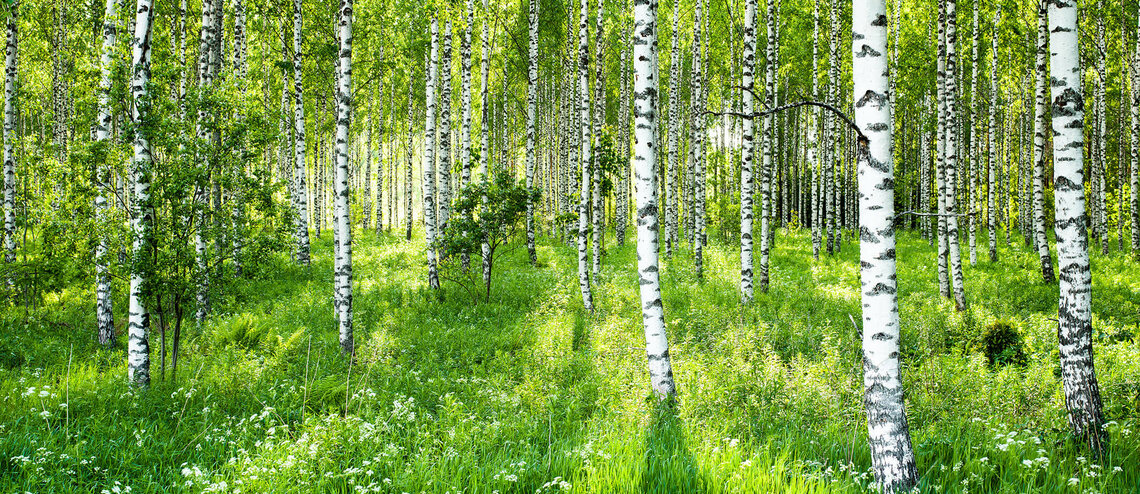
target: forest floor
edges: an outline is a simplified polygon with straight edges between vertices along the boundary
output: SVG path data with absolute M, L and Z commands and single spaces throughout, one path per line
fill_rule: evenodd
M 857 327 L 860 316 L 857 245 L 847 242 L 837 256 L 812 260 L 808 231 L 781 231 L 772 257 L 771 290 L 743 308 L 738 301 L 738 248 L 716 240 L 707 252 L 705 282 L 695 282 L 690 253 L 684 249 L 663 265 L 664 302 L 679 400 L 674 409 L 654 406 L 649 392 L 632 245 L 610 249 L 594 286 L 597 313 L 584 314 L 578 289 L 575 250 L 551 239 L 539 244 L 540 268 L 527 267 L 525 249 L 515 249 L 498 264 L 491 301 L 477 304 L 465 290 L 447 282 L 438 294 L 427 289 L 422 241 L 359 233 L 354 247 L 357 359 L 350 365 L 340 356 L 332 306 L 331 234 L 314 241 L 314 264 L 308 271 L 279 256 L 216 296 L 216 314 L 202 327 L 187 326 L 177 378 L 161 375 L 158 334 L 152 335 L 154 385 L 146 392 L 127 387 L 122 329 L 118 348 L 104 350 L 95 343 L 90 280 L 48 295 L 39 309 L 6 308 L 0 327 L 0 492 L 384 492 L 474 493 L 593 492 L 863 492 L 870 482 Z M 969 310 L 961 314 L 939 296 L 933 247 L 911 233 L 899 245 L 900 315 L 908 413 L 923 492 L 1137 492 L 1140 475 L 1140 269 L 1119 254 L 1093 257 L 1095 349 L 1109 444 L 1107 456 L 1091 458 L 1069 437 L 1059 379 L 1056 322 L 1057 287 L 1040 282 L 1035 255 L 1018 242 L 1000 245 L 1000 263 L 989 263 L 981 233 L 977 267 L 964 263 Z M 1024 341 L 1025 363 L 992 367 L 981 349 L 985 333 L 997 320 L 1011 324 Z M 117 284 L 117 321 L 122 327 L 125 285 Z

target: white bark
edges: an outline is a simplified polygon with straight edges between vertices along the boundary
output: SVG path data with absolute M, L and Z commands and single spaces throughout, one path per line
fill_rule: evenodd
M 741 223 L 741 282 L 742 302 L 747 303 L 753 299 L 753 240 L 752 236 L 754 180 L 753 175 L 754 137 L 753 123 L 751 118 L 742 118 L 743 148 L 741 155 L 740 177 L 741 181 L 740 205 Z M 746 0 L 746 7 L 744 19 L 742 86 L 744 90 L 742 96 L 742 113 L 749 116 L 754 112 L 753 93 L 753 73 L 755 62 L 756 40 L 755 36 L 756 0 Z
M 529 30 L 527 109 L 526 160 L 525 180 L 527 189 L 534 187 L 534 177 L 536 161 L 536 117 L 538 74 L 538 4 L 539 0 L 529 0 L 528 24 Z M 535 248 L 535 228 L 534 215 L 535 205 L 528 194 L 526 209 L 526 242 L 529 260 L 532 266 L 537 266 L 537 254 Z
M 1082 438 L 1095 453 L 1102 453 L 1105 446 L 1102 427 L 1103 419 L 1099 390 L 1093 361 L 1091 291 L 1091 278 L 1084 192 L 1083 159 L 1083 138 L 1084 106 L 1078 50 L 1077 6 L 1074 0 L 1048 0 L 1052 127 L 1053 137 L 1055 199 L 1055 227 L 1059 268 L 1059 336 L 1062 380 L 1070 425 L 1076 435 Z
M 581 172 L 578 233 L 578 263 L 580 288 L 585 309 L 589 312 L 594 312 L 588 264 L 588 251 L 589 213 L 591 185 L 591 123 L 589 89 L 588 79 L 589 75 L 588 14 L 588 0 L 581 0 L 581 8 L 579 26 L 578 87 L 580 151 L 579 159 Z
M 1045 283 L 1051 283 L 1055 280 L 1050 249 L 1046 232 L 1044 205 L 1044 177 L 1045 161 L 1044 148 L 1046 141 L 1045 132 L 1048 91 L 1047 81 L 1048 23 L 1044 2 L 1038 4 L 1038 21 L 1036 55 L 1036 70 L 1034 140 L 1033 187 L 1032 191 L 1034 232 L 1042 276 Z M 996 91 L 996 73 L 993 87 Z M 997 47 L 995 39 L 995 61 Z
M 352 74 L 353 0 L 340 0 L 337 31 L 337 37 L 339 45 L 337 69 L 339 73 L 336 90 L 336 148 L 335 152 L 336 168 L 335 226 L 337 237 L 334 267 L 334 277 L 340 347 L 343 355 L 354 355 L 353 321 L 352 258 L 352 233 L 350 216 L 349 153 L 349 134 L 353 109 Z
M 309 226 L 308 221 L 308 203 L 306 183 L 307 168 L 306 163 L 305 118 L 302 79 L 303 75 L 302 56 L 302 0 L 294 0 L 293 47 L 294 117 L 294 167 L 295 185 L 294 210 L 296 217 L 295 231 L 296 243 L 296 261 L 307 266 L 310 261 Z
M 423 211 L 425 230 L 429 286 L 434 289 L 439 289 L 439 284 L 435 246 L 436 236 L 435 172 L 436 128 L 436 82 L 438 77 L 439 37 L 438 18 L 433 16 L 431 23 L 431 40 L 429 60 L 426 69 L 426 114 L 422 165 Z
M 676 393 L 668 347 L 659 279 L 658 250 L 659 209 L 656 194 L 657 148 L 655 132 L 658 102 L 658 83 L 655 68 L 657 61 L 656 18 L 657 0 L 634 0 L 634 36 L 633 49 L 634 71 L 633 108 L 635 123 L 633 154 L 631 165 L 634 169 L 637 210 L 637 242 L 639 287 L 649 373 L 653 391 L 661 399 L 671 399 Z
M 148 126 L 140 125 L 148 119 L 151 104 L 148 89 L 150 70 L 152 19 L 152 0 L 138 0 L 132 42 L 131 77 L 132 123 L 138 125 L 132 143 L 134 153 L 131 165 L 133 188 L 132 205 L 132 263 L 130 281 L 127 362 L 129 382 L 140 387 L 148 387 L 150 382 L 150 365 L 148 336 L 149 328 L 149 313 L 145 305 L 150 292 L 149 268 L 151 230 L 153 223 L 150 194 L 153 161 L 150 147 Z M 15 30 L 10 27 L 9 34 Z
M 872 465 L 876 484 L 885 492 L 906 492 L 916 484 L 917 474 L 905 410 L 899 353 L 900 332 L 897 293 L 895 239 L 893 221 L 894 207 L 891 117 L 892 109 L 889 103 L 885 4 L 883 0 L 855 0 L 853 7 L 853 57 L 855 121 L 868 140 L 859 144 L 858 163 L 861 245 L 860 249 L 863 322 L 862 336 L 865 397 Z
M 96 291 L 96 317 L 99 342 L 106 346 L 114 346 L 116 336 L 114 324 L 110 277 L 108 272 L 110 261 L 108 255 L 107 236 L 104 232 L 108 207 L 106 195 L 111 185 L 111 177 L 105 156 L 96 166 L 94 181 L 97 188 L 94 203 L 98 239 L 95 252 Z M 117 36 L 118 0 L 106 0 L 102 26 L 102 43 L 100 55 L 101 76 L 98 91 L 98 101 L 99 107 L 95 132 L 96 141 L 103 143 L 105 152 L 111 146 L 110 133 L 112 124 L 111 97 L 111 80 Z M 5 144 L 7 144 L 8 126 L 5 124 Z M 9 149 L 5 145 L 5 163 Z M 14 60 L 15 46 L 11 46 Z M 13 75 L 15 71 L 13 59 L 12 68 Z

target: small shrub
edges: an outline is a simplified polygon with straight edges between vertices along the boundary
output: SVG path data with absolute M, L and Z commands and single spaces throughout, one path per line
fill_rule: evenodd
M 1010 323 L 1003 321 L 997 321 L 986 328 L 981 343 L 983 350 L 991 367 L 1013 364 L 1021 366 L 1025 365 L 1027 361 L 1024 342 L 1019 332 Z

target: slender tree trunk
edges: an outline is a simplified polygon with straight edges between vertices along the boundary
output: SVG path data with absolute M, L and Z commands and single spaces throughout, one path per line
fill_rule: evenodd
M 876 483 L 884 492 L 907 492 L 917 483 L 917 473 L 905 410 L 899 355 L 900 342 L 895 255 L 893 165 L 891 154 L 893 137 L 890 132 L 891 108 L 887 94 L 886 27 L 884 0 L 855 0 L 853 7 L 853 61 L 855 108 L 855 122 L 867 135 L 858 152 L 861 246 L 860 250 L 863 317 L 862 338 L 865 400 L 872 465 Z
M 299 263 L 308 266 L 310 262 L 310 256 L 307 189 L 306 182 L 307 168 L 306 163 L 305 118 L 302 80 L 303 76 L 302 53 L 303 49 L 302 16 L 302 0 L 294 0 L 293 46 L 294 118 L 295 133 L 294 152 L 295 179 L 296 185 L 294 203 L 296 215 L 295 235 L 297 244 L 296 251 L 296 258 Z
M 946 49 L 947 55 L 946 70 L 946 161 L 945 172 L 946 192 L 945 211 L 947 227 L 946 234 L 948 250 L 951 287 L 956 310 L 964 311 L 966 307 L 963 280 L 956 201 L 958 176 L 957 171 L 958 138 L 957 91 L 957 27 L 956 0 L 946 0 Z
M 810 199 L 813 259 L 818 260 L 821 246 L 821 211 L 819 198 L 821 165 L 818 153 L 818 146 L 817 133 L 819 125 L 819 111 L 813 107 L 808 109 L 807 148 L 806 153 L 811 181 Z M 812 65 L 811 79 L 812 95 L 813 99 L 818 99 L 819 95 L 818 85 L 819 11 L 819 0 L 814 0 L 813 5 Z
M 1099 455 L 1104 452 L 1105 444 L 1100 394 L 1094 365 L 1092 339 L 1091 276 L 1084 196 L 1083 157 L 1083 99 L 1078 55 L 1077 6 L 1074 0 L 1050 0 L 1048 4 L 1049 42 L 1051 55 L 1050 66 L 1055 192 L 1055 225 L 1059 265 L 1059 336 L 1062 380 L 1070 425 L 1077 436 L 1082 438 L 1093 452 Z
M 639 286 L 648 365 L 652 389 L 659 399 L 670 400 L 676 393 L 669 354 L 659 279 L 658 258 L 658 210 L 656 197 L 656 183 L 657 157 L 654 131 L 658 107 L 657 76 L 655 68 L 657 61 L 656 18 L 657 0 L 634 0 L 634 41 L 633 45 L 634 83 L 634 146 L 632 164 L 634 169 L 637 206 L 637 239 Z
M 443 235 L 446 230 L 450 216 L 451 198 L 451 113 L 452 101 L 451 87 L 452 49 L 451 45 L 452 35 L 452 26 L 450 21 L 445 21 L 442 36 L 442 54 L 439 65 L 439 77 L 437 85 L 440 99 L 438 123 L 439 129 L 437 144 L 436 161 L 438 192 L 437 208 L 438 212 L 437 225 L 437 235 Z
M 937 208 L 937 235 L 938 243 L 937 258 L 938 278 L 940 295 L 947 298 L 951 297 L 948 266 L 949 246 L 947 236 L 946 197 L 945 167 L 947 150 L 946 141 L 946 80 L 948 76 L 946 69 L 946 23 L 945 0 L 938 0 L 938 11 L 937 88 L 937 132 L 935 173 L 936 181 L 935 189 Z
M 752 236 L 754 179 L 753 175 L 754 139 L 753 123 L 751 118 L 742 118 L 743 132 L 743 145 L 740 176 L 741 180 L 740 206 L 741 220 L 741 281 L 742 303 L 749 303 L 753 298 L 753 240 Z M 746 0 L 746 6 L 744 20 L 742 87 L 743 112 L 746 116 L 754 113 L 753 92 L 753 73 L 755 64 L 756 38 L 755 32 L 757 0 Z
M 144 124 L 149 118 L 151 103 L 148 88 L 150 75 L 152 0 L 137 0 L 134 31 L 131 43 L 132 48 L 131 71 L 132 123 L 137 126 L 132 142 L 133 154 L 131 169 L 133 187 L 132 208 L 132 228 L 133 234 L 129 300 L 128 344 L 127 353 L 128 380 L 136 386 L 146 388 L 150 383 L 150 364 L 148 334 L 150 326 L 150 315 L 145 305 L 150 296 L 150 263 L 152 240 L 153 210 L 151 206 L 150 189 L 153 162 L 149 139 L 150 127 Z M 8 58 L 14 58 L 14 18 L 10 17 Z M 6 108 L 6 119 L 11 110 Z
M 971 266 L 977 265 L 976 222 L 977 171 L 978 153 L 978 147 L 977 143 L 978 135 L 976 121 L 976 117 L 978 105 L 977 101 L 979 94 L 977 81 L 979 60 L 978 49 L 981 38 L 979 28 L 979 8 L 973 8 L 971 68 L 970 99 L 970 104 L 966 127 L 970 128 L 968 174 L 962 181 L 967 184 L 966 203 L 966 208 L 969 233 L 969 261 Z
M 94 205 L 98 234 L 98 239 L 95 252 L 96 294 L 96 315 L 99 344 L 110 347 L 115 344 L 116 337 L 114 323 L 110 277 L 108 271 L 110 263 L 108 250 L 107 219 L 108 204 L 106 195 L 111 184 L 111 177 L 107 161 L 108 154 L 104 154 L 96 166 L 94 179 L 96 190 Z M 98 91 L 98 101 L 99 107 L 95 132 L 96 141 L 102 143 L 104 153 L 108 153 L 112 144 L 111 137 L 112 118 L 111 97 L 112 74 L 117 38 L 118 0 L 106 0 L 102 23 L 102 43 L 100 55 L 101 76 Z M 15 46 L 9 45 L 12 52 L 12 73 L 15 74 Z M 5 139 L 7 144 L 8 125 L 5 125 Z
M 761 293 L 767 293 L 769 284 L 769 262 L 771 237 L 770 233 L 774 191 L 772 174 L 773 162 L 773 133 L 774 115 L 764 116 L 762 123 L 761 152 L 762 157 L 761 170 L 761 217 L 759 285 Z M 765 81 L 764 104 L 766 108 L 774 108 L 776 103 L 774 82 L 775 76 L 775 57 L 777 40 L 775 34 L 775 0 L 768 0 L 766 7 L 766 24 Z
M 439 35 L 438 18 L 433 16 L 431 22 L 431 34 L 430 55 L 426 69 L 426 114 L 422 164 L 423 212 L 425 230 L 429 286 L 434 289 L 439 289 L 435 243 L 436 237 L 435 171 L 436 131 L 436 100 L 439 58 Z
M 538 78 L 538 0 L 529 0 L 528 22 L 529 32 L 527 107 L 526 162 L 525 179 L 528 190 L 534 187 L 534 177 L 536 161 L 536 122 Z M 529 260 L 532 266 L 537 266 L 537 255 L 535 245 L 535 227 L 534 216 L 535 205 L 528 194 L 526 206 L 526 242 Z
M 482 30 L 481 61 L 480 66 L 481 74 L 480 83 L 481 121 L 480 174 L 482 180 L 489 180 L 490 133 L 491 117 L 491 103 L 488 92 L 489 74 L 490 35 L 489 22 L 490 13 L 488 0 L 483 0 L 482 4 L 484 15 Z M 481 244 L 482 263 L 484 284 L 490 287 L 491 279 L 491 249 L 486 237 Z M 487 197 L 482 196 L 482 210 L 486 211 Z
M 1140 261 L 1140 70 L 1135 65 L 1140 59 L 1140 15 L 1138 15 L 1134 50 L 1132 59 L 1131 86 L 1130 84 L 1132 103 L 1130 108 L 1131 134 L 1130 185 L 1131 249 L 1134 260 Z
M 606 82 L 604 62 L 604 38 L 603 31 L 604 9 L 604 0 L 598 0 L 595 35 L 595 87 L 593 111 L 593 133 L 598 144 L 600 144 L 606 120 Z M 592 262 L 591 271 L 595 276 L 600 273 L 602 249 L 602 241 L 604 234 L 604 198 L 602 194 L 602 186 L 601 153 L 594 153 L 592 171 Z
M 1033 225 L 1043 281 L 1052 284 L 1055 280 L 1050 249 L 1046 232 L 1044 205 L 1045 134 L 1048 91 L 1047 82 L 1048 70 L 1046 61 L 1048 53 L 1048 24 L 1046 7 L 1043 1 L 1038 3 L 1038 21 L 1036 55 L 1036 77 L 1034 134 L 1033 197 Z M 998 18 L 998 13 L 995 17 L 995 25 Z M 994 47 L 996 56 L 996 41 Z M 991 254 L 991 261 L 995 257 Z
M 997 123 L 998 89 L 998 22 L 1000 18 L 1000 9 L 995 15 L 995 21 L 993 30 L 991 34 L 992 44 L 990 93 L 988 142 L 987 189 L 987 217 L 989 258 L 991 263 L 997 263 L 997 228 L 998 206 L 996 201 L 997 189 L 998 157 L 999 151 L 997 145 L 996 135 L 998 131 Z
M 405 236 L 405 241 L 411 241 L 413 228 L 413 161 L 414 135 L 412 120 L 413 116 L 413 100 L 412 96 L 413 84 L 411 74 L 409 74 L 408 101 L 406 115 L 406 134 L 407 138 L 406 149 L 406 155 L 405 186 L 404 190 L 406 231 Z
M 588 76 L 589 72 L 588 23 L 588 0 L 581 0 L 581 10 L 579 24 L 579 54 L 577 94 L 579 104 L 580 160 L 581 175 L 578 220 L 578 262 L 580 287 L 585 309 L 592 313 L 594 309 L 590 281 L 589 269 L 587 265 L 588 257 L 589 210 L 591 187 L 591 120 Z
M 335 259 L 334 274 L 340 347 L 343 355 L 354 355 L 353 320 L 352 259 L 352 234 L 350 214 L 349 136 L 353 107 L 352 72 L 353 0 L 340 0 L 337 31 L 337 39 L 339 44 L 337 69 L 339 73 L 336 90 L 337 105 L 336 138 L 336 185 L 335 214 L 338 252 Z
M 679 81 L 681 74 L 680 40 L 678 24 L 680 16 L 680 2 L 675 0 L 671 17 L 670 44 L 669 99 L 669 110 L 666 124 L 668 136 L 668 146 L 667 179 L 664 184 L 665 189 L 666 217 L 665 221 L 667 238 L 665 252 L 667 258 L 671 258 L 674 249 L 678 241 L 679 213 L 677 194 L 678 190 L 678 126 L 680 106 L 680 86 Z
M 697 0 L 694 10 L 692 61 L 692 117 L 691 146 L 693 150 L 695 179 L 693 199 L 694 207 L 694 227 L 693 238 L 695 274 L 698 280 L 703 280 L 703 252 L 705 241 L 705 207 L 706 193 L 704 140 L 706 131 L 705 127 L 703 74 L 702 70 L 703 56 L 702 9 L 703 0 Z

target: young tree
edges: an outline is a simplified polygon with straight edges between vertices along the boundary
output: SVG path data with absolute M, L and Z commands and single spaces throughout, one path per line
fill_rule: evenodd
M 338 72 L 336 92 L 337 103 L 336 142 L 336 182 L 335 215 L 338 251 L 335 255 L 334 277 L 340 346 L 343 355 L 354 355 L 353 323 L 352 258 L 352 235 L 350 215 L 349 154 L 348 144 L 353 106 L 352 83 L 353 0 L 340 0 L 337 33 L 339 45 L 337 68 Z
M 439 41 L 438 17 L 433 14 L 430 28 L 431 38 L 429 58 L 425 72 L 426 78 L 426 114 L 422 164 L 423 212 L 426 241 L 429 286 L 434 289 L 439 289 L 435 244 L 436 226 L 435 182 L 436 178 L 434 156 L 436 148 L 436 82 L 438 77 Z
M 759 286 L 762 293 L 767 293 L 769 282 L 770 233 L 774 191 L 772 174 L 773 160 L 773 133 L 774 115 L 770 114 L 762 118 L 761 152 L 762 158 L 760 178 L 761 209 L 760 260 Z M 775 34 L 776 11 L 775 6 L 777 0 L 767 0 L 766 17 L 767 36 L 765 56 L 765 81 L 764 104 L 766 108 L 773 108 L 775 104 L 775 54 L 778 41 Z
M 129 300 L 128 345 L 127 351 L 128 381 L 139 387 L 148 387 L 150 382 L 150 365 L 148 335 L 149 329 L 149 313 L 145 304 L 150 292 L 151 250 L 152 225 L 154 220 L 151 206 L 150 189 L 153 162 L 149 138 L 150 129 L 147 124 L 151 107 L 151 98 L 149 91 L 152 22 L 152 0 L 138 0 L 132 41 L 131 78 L 130 84 L 132 102 L 131 122 L 134 127 L 132 145 L 134 154 L 131 165 L 133 192 L 131 204 L 133 237 Z M 9 33 L 14 32 L 10 26 Z
M 296 251 L 296 260 L 305 266 L 309 265 L 310 257 L 308 214 L 308 204 L 306 182 L 307 168 L 306 164 L 305 117 L 303 93 L 303 75 L 302 54 L 303 50 L 302 15 L 302 0 L 294 0 L 293 19 L 293 61 L 294 103 L 294 166 L 295 171 L 294 208 L 296 216 L 295 235 L 297 244 Z
M 992 54 L 990 66 L 991 74 L 989 116 L 988 149 L 987 184 L 987 219 L 989 258 L 991 263 L 997 263 L 997 221 L 998 214 L 996 198 L 997 194 L 998 152 L 996 135 L 998 130 L 997 126 L 998 86 L 998 41 L 1000 10 L 995 13 L 994 27 L 991 34 L 992 42 Z
M 96 220 L 99 229 L 95 255 L 95 266 L 96 318 L 99 343 L 106 346 L 113 346 L 116 338 L 112 305 L 110 277 L 108 272 L 110 261 L 108 251 L 108 234 L 104 231 L 108 207 L 106 194 L 110 184 L 110 174 L 105 153 L 96 166 L 94 181 L 97 189 L 94 201 Z M 110 143 L 112 121 L 111 96 L 112 74 L 117 36 L 118 0 L 106 0 L 102 23 L 102 42 L 100 54 L 100 64 L 101 74 L 98 91 L 98 113 L 95 131 L 95 140 L 103 144 L 102 152 L 107 153 Z M 5 140 L 9 134 L 5 125 Z M 9 49 L 14 53 L 15 47 L 10 45 Z
M 637 206 L 637 240 L 639 287 L 649 372 L 653 391 L 659 399 L 670 400 L 676 392 L 669 355 L 659 278 L 658 259 L 658 203 L 656 196 L 657 146 L 655 132 L 658 101 L 656 20 L 657 0 L 634 0 L 634 30 L 633 59 L 634 71 L 633 108 L 635 123 L 632 165 L 635 175 L 635 190 Z
M 1034 153 L 1032 194 L 1034 234 L 1041 266 L 1042 277 L 1045 283 L 1051 283 L 1055 281 L 1051 255 L 1046 230 L 1044 206 L 1044 180 L 1045 158 L 1044 149 L 1046 140 L 1045 132 L 1048 91 L 1047 82 L 1048 29 L 1047 8 L 1043 0 L 1038 5 L 1038 21 L 1036 55 L 1036 71 L 1034 137 Z M 994 45 L 995 61 L 997 46 L 995 39 Z M 993 86 L 996 91 L 996 69 Z M 995 27 L 1000 14 L 995 14 Z
M 747 303 L 753 299 L 753 244 L 752 233 L 754 180 L 753 176 L 754 138 L 753 122 L 751 118 L 742 118 L 743 132 L 743 145 L 740 170 L 741 184 L 740 202 L 741 226 L 741 282 L 742 302 Z M 755 64 L 756 39 L 755 32 L 757 0 L 746 0 L 746 7 L 744 19 L 742 86 L 742 114 L 749 115 L 754 114 L 753 91 L 753 72 Z
M 703 279 L 703 251 L 705 239 L 705 210 L 706 194 L 704 138 L 705 134 L 704 94 L 702 61 L 703 55 L 703 46 L 702 31 L 703 23 L 702 14 L 703 0 L 697 0 L 694 10 L 693 43 L 692 50 L 692 125 L 690 143 L 693 150 L 695 174 L 694 193 L 694 227 L 693 240 L 695 273 L 698 280 Z
M 855 124 L 861 129 L 857 149 L 861 242 L 860 254 L 863 315 L 862 335 L 865 399 L 872 464 L 876 483 L 885 492 L 906 492 L 916 484 L 917 474 L 905 410 L 899 357 L 900 337 L 897 292 L 894 223 L 894 201 L 891 120 L 888 86 L 886 10 L 884 0 L 855 0 L 852 13 Z
M 946 109 L 945 124 L 945 208 L 942 212 L 946 220 L 946 236 L 950 274 L 950 283 L 956 310 L 964 311 L 966 307 L 959 238 L 958 218 L 956 205 L 957 185 L 958 128 L 957 99 L 957 23 L 956 0 L 945 0 L 946 8 L 946 76 L 945 105 Z
M 591 185 L 591 128 L 589 86 L 588 80 L 589 72 L 588 23 L 588 0 L 581 0 L 581 9 L 579 27 L 579 55 L 577 93 L 579 101 L 580 162 L 581 174 L 578 227 L 578 253 L 579 281 L 585 309 L 593 313 L 593 303 L 590 282 L 590 275 L 587 264 L 588 252 L 589 213 Z
M 529 11 L 528 18 L 529 34 L 527 106 L 526 163 L 525 177 L 527 190 L 534 187 L 534 177 L 536 162 L 536 123 L 538 72 L 538 0 L 529 0 Z M 534 212 L 535 206 L 528 195 L 526 206 L 526 241 L 529 259 L 532 266 L 537 265 L 537 254 L 535 248 L 535 235 Z M 469 88 L 469 84 L 465 84 L 465 88 Z
M 1070 425 L 1076 435 L 1085 441 L 1091 450 L 1099 454 L 1104 452 L 1103 414 L 1093 358 L 1092 335 L 1091 276 L 1084 192 L 1083 159 L 1083 139 L 1084 103 L 1078 51 L 1077 17 L 1078 9 L 1075 0 L 1049 0 L 1047 13 L 1049 30 L 1051 97 L 1055 194 L 1055 223 L 1059 268 L 1059 336 L 1062 380 Z

